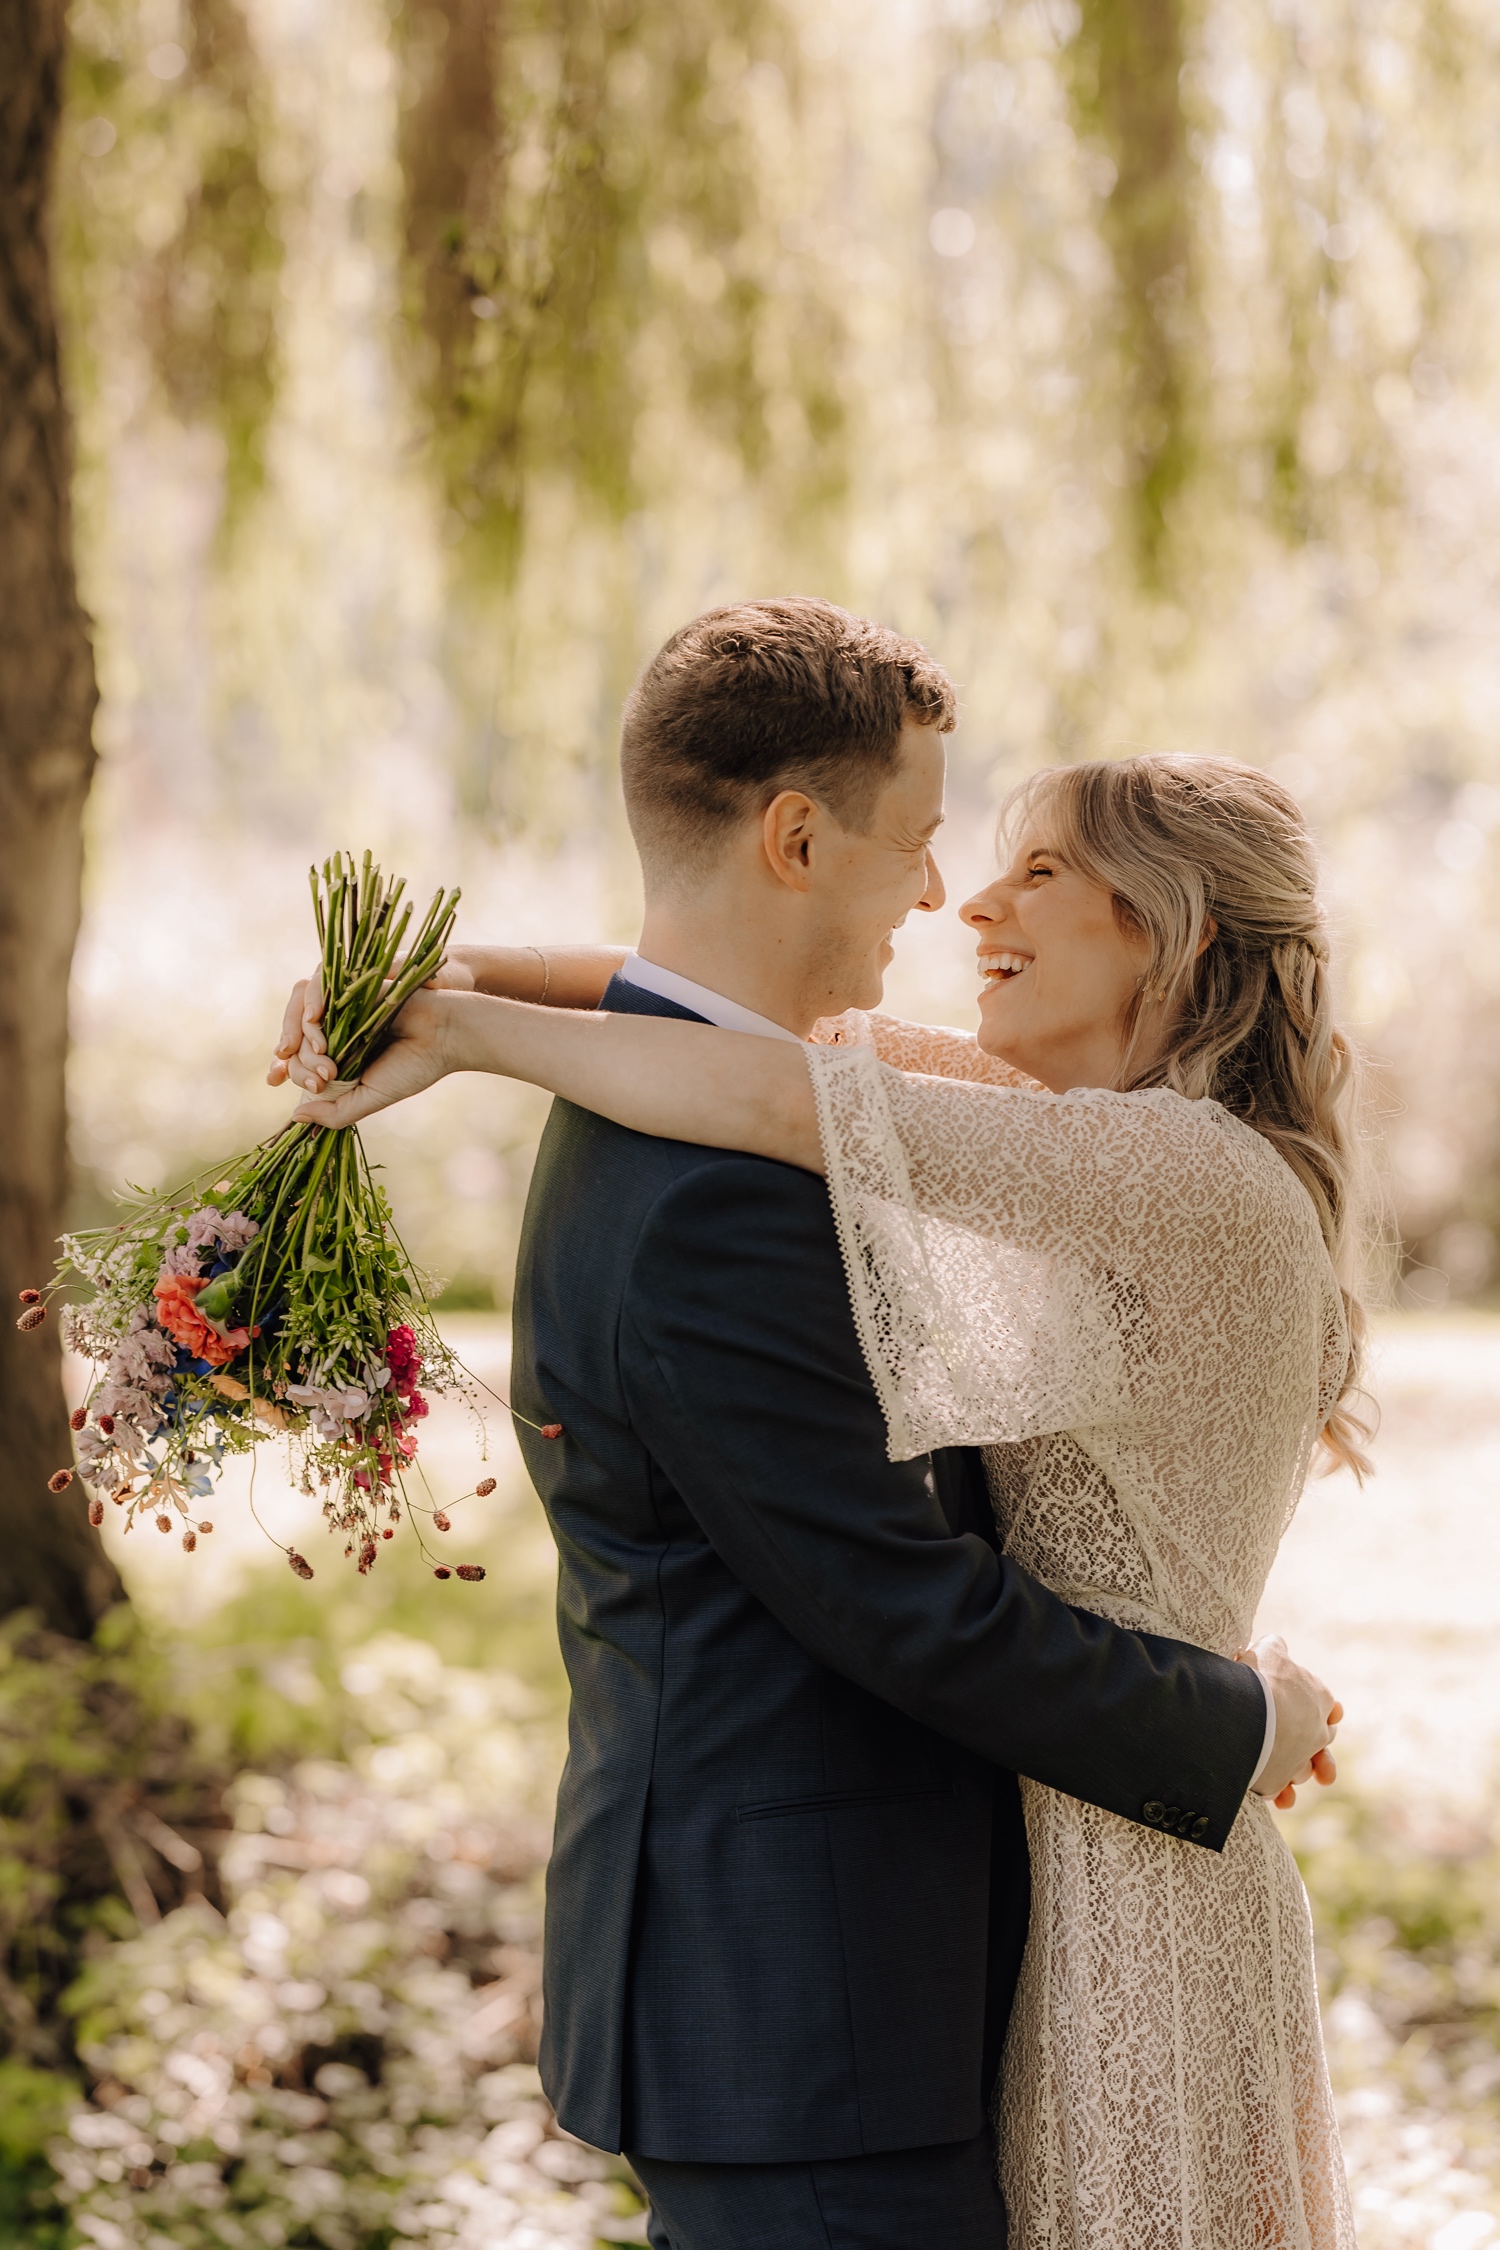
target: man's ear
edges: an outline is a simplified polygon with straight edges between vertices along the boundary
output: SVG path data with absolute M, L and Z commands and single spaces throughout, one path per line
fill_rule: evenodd
M 817 803 L 802 791 L 790 789 L 779 792 L 767 806 L 762 817 L 762 846 L 773 876 L 788 888 L 801 891 L 810 887 L 815 833 L 825 815 Z

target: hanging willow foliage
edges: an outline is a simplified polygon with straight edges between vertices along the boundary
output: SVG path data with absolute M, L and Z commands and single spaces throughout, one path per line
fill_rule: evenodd
M 1226 9 L 1227 24 L 1266 92 L 1257 128 L 1242 135 L 1252 163 L 1263 251 L 1250 316 L 1261 339 L 1258 429 L 1262 494 L 1277 528 L 1294 540 L 1326 535 L 1351 503 L 1370 519 L 1398 503 L 1400 479 L 1390 422 L 1377 403 L 1388 377 L 1404 383 L 1418 338 L 1441 327 L 1449 246 L 1423 224 L 1400 134 L 1387 130 L 1402 114 L 1380 67 L 1393 53 L 1380 22 L 1353 0 L 1333 9 L 1298 0 L 1284 10 Z M 1427 15 L 1423 35 L 1401 59 L 1402 78 L 1421 66 L 1433 115 L 1457 111 L 1444 80 L 1466 46 L 1440 6 Z
M 779 240 L 760 124 L 797 103 L 796 39 L 772 0 L 481 0 L 409 0 L 399 21 L 408 81 L 401 140 L 412 329 L 446 491 L 480 551 L 506 575 L 517 565 L 529 491 L 553 474 L 618 517 L 637 501 L 636 420 L 646 404 L 688 407 L 705 433 L 734 447 L 752 477 L 774 466 L 802 502 L 824 503 L 842 488 L 844 415 L 837 377 L 840 318 L 826 295 L 806 287 Z
M 1085 0 L 1069 55 L 1071 95 L 1079 136 L 1105 152 L 1116 177 L 1101 209 L 1100 230 L 1112 258 L 1116 283 L 1116 341 L 1123 377 L 1119 398 L 1119 436 L 1138 558 L 1148 581 L 1161 575 L 1171 507 L 1192 477 L 1198 445 L 1195 369 L 1202 359 L 1192 214 L 1197 171 L 1189 150 L 1181 87 L 1188 37 L 1187 0 Z
M 259 71 L 237 0 L 190 0 L 186 93 L 204 115 L 196 178 L 184 204 L 181 226 L 142 276 L 145 332 L 165 394 L 183 420 L 213 420 L 225 440 L 230 510 L 262 478 L 262 441 L 274 399 L 276 371 L 276 298 L 282 251 L 260 157 Z
M 188 0 L 176 40 L 163 39 L 126 0 L 79 0 L 72 17 L 72 54 L 62 191 L 72 375 L 75 383 L 96 373 L 99 356 L 119 348 L 122 312 L 146 347 L 162 398 L 179 419 L 212 424 L 223 438 L 229 517 L 261 480 L 263 441 L 275 397 L 277 288 L 282 248 L 275 207 L 265 174 L 266 90 L 238 0 Z

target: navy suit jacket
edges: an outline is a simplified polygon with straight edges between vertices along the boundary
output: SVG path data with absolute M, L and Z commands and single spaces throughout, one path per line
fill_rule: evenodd
M 980 2132 L 1024 1938 L 1029 1883 L 1017 1772 L 1132 1819 L 1172 1823 L 1203 1847 L 1220 1850 L 1260 1751 L 1266 1707 L 1255 1675 L 1211 1653 L 1116 1627 L 1069 1607 L 998 1553 L 975 1455 L 893 1462 L 854 1326 L 824 1181 L 762 1158 L 645 1137 L 558 1101 L 540 1147 L 523 1232 L 516 1297 L 514 1403 L 536 1423 L 561 1422 L 560 1440 L 518 1432 L 560 1552 L 558 1623 L 573 1698 L 547 1898 L 542 2079 L 565 2128 L 595 2146 L 679 2161 L 772 2162 L 833 2158 L 959 2140 Z M 604 1005 L 618 1011 L 686 1017 L 687 1011 L 616 979 Z

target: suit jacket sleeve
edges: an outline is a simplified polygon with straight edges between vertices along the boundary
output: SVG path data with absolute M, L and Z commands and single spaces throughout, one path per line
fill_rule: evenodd
M 1004 1767 L 1133 1820 L 1172 1827 L 1209 1849 L 1221 1849 L 1261 1753 L 1266 1713 L 1260 1680 L 1244 1666 L 1184 1643 L 1120 1628 L 1066 1604 L 975 1535 L 950 1528 L 927 1459 L 891 1463 L 881 1414 L 860 1354 L 824 1184 L 809 1173 L 733 1155 L 676 1180 L 655 1203 L 638 1243 L 622 1313 L 621 1364 L 636 1428 L 725 1563 L 811 1655 L 922 1722 Z

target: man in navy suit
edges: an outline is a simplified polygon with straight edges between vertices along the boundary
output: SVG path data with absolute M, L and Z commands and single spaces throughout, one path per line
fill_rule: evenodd
M 1072 1609 L 999 1554 L 978 1457 L 963 1452 L 895 1464 L 858 1343 L 824 1182 L 768 1160 L 644 1137 L 559 1100 L 544 1133 L 528 1204 L 515 1295 L 514 1402 L 533 1424 L 562 1424 L 559 1440 L 518 1428 L 560 1552 L 558 1621 L 573 1699 L 547 1902 L 543 2081 L 567 2130 L 630 2157 L 650 2196 L 657 2250 L 998 2250 L 1006 2232 L 986 2122 L 1026 1926 L 1028 1877 L 1016 1773 L 1175 1835 L 1174 1849 L 1220 1850 L 1247 1787 L 1280 1790 L 1329 1739 L 1327 1692 L 1273 1646 L 1261 1671 Z M 603 996 L 605 1006 L 801 1040 L 820 1017 L 878 1003 L 893 928 L 944 898 L 933 856 L 954 690 L 922 647 L 819 601 L 791 600 L 718 610 L 677 633 L 644 672 L 625 714 L 622 776 L 648 888 L 644 935 Z

